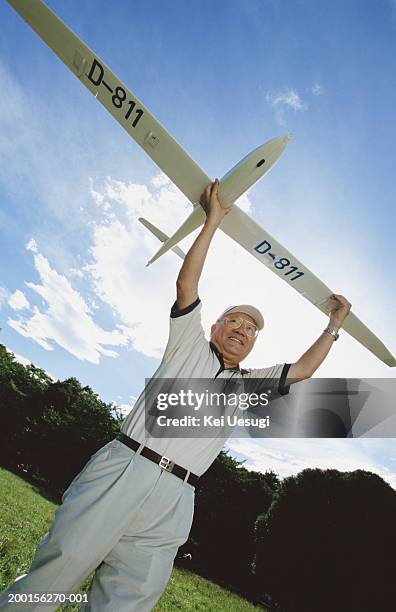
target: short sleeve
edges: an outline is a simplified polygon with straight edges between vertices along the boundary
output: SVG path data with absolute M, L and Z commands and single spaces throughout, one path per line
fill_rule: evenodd
M 168 342 L 164 353 L 163 360 L 171 359 L 177 353 L 184 351 L 189 352 L 200 340 L 205 339 L 205 336 L 201 321 L 201 313 L 202 305 L 201 301 L 198 297 L 192 304 L 182 309 L 178 309 L 176 301 L 172 306 L 170 314 L 169 335 Z
M 285 395 L 289 393 L 290 386 L 285 385 L 289 369 L 291 364 L 283 363 L 285 364 L 278 364 L 265 368 L 250 369 L 243 377 L 252 381 L 252 385 L 253 387 L 256 380 L 258 384 L 257 389 L 261 384 L 262 382 L 267 381 L 269 385 L 273 390 L 281 395 Z

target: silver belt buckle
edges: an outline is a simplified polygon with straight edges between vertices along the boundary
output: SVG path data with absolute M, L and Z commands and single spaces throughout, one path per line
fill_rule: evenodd
M 171 459 L 166 457 L 167 456 L 162 456 L 160 461 L 159 464 L 159 465 L 161 468 L 170 472 L 172 472 L 173 468 L 175 464 Z

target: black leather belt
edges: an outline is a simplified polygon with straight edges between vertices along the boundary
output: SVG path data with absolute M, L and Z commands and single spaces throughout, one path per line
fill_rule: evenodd
M 145 446 L 142 450 L 140 454 L 159 465 L 163 469 L 170 472 L 183 480 L 187 473 L 186 469 L 176 464 L 166 456 L 162 456 L 150 448 Z M 121 432 L 116 438 L 133 450 L 137 451 L 140 445 L 140 443 Z M 198 482 L 199 478 L 198 476 L 190 472 L 187 482 L 195 487 Z

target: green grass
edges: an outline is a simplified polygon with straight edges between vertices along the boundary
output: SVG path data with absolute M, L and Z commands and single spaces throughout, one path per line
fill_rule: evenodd
M 32 562 L 37 542 L 48 529 L 53 520 L 57 505 L 36 486 L 9 472 L 0 468 L 0 591 L 4 590 L 16 577 L 26 572 Z M 242 612 L 263 609 L 254 606 L 245 600 L 217 585 L 187 570 L 174 567 L 170 580 L 159 602 L 154 608 L 154 612 L 169 612 L 177 610 L 189 611 Z M 93 573 L 81 585 L 79 592 L 84 592 L 89 588 Z M 75 612 L 79 610 L 79 605 L 62 606 L 62 611 Z

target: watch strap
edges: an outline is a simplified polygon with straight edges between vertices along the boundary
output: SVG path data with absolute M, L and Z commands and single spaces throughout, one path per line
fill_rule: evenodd
M 333 328 L 329 326 L 324 329 L 324 332 L 328 333 L 334 337 L 334 341 L 335 341 L 339 338 L 339 334 L 336 329 Z

